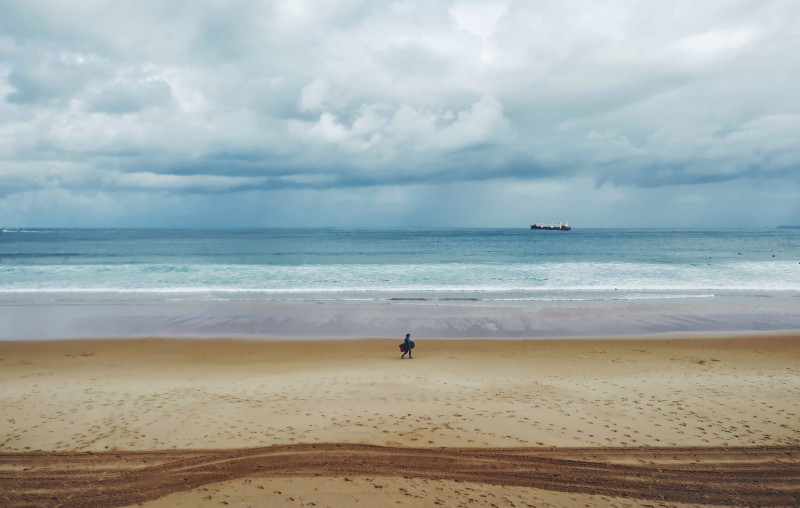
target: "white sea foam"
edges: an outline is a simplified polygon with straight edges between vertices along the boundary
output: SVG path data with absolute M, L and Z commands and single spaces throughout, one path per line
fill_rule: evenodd
M 131 264 L 73 265 L 21 265 L 0 267 L 0 293 L 182 293 L 260 293 L 266 295 L 294 293 L 298 294 L 375 293 L 448 293 L 493 295 L 497 298 L 551 298 L 541 292 L 574 291 L 599 292 L 614 291 L 639 292 L 648 298 L 652 292 L 712 292 L 716 290 L 741 291 L 791 291 L 800 289 L 800 271 L 792 261 L 736 262 L 711 264 L 704 266 L 683 266 L 649 263 L 584 262 L 537 264 L 444 264 L 372 265 L 367 264 L 294 266 L 288 265 Z

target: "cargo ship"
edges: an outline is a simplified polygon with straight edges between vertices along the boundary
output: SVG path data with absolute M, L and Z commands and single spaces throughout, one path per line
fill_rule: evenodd
M 555 223 L 546 224 L 542 222 L 538 224 L 534 224 L 529 227 L 534 230 L 545 230 L 568 231 L 572 229 L 568 221 L 563 221 L 557 224 Z

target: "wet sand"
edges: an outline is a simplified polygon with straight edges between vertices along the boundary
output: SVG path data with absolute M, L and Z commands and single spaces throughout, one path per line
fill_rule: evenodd
M 50 302 L 20 302 L 16 294 L 0 295 L 0 341 L 162 337 L 185 338 L 309 339 L 345 339 L 400 336 L 409 331 L 418 337 L 456 339 L 491 339 L 637 337 L 670 333 L 739 333 L 743 331 L 770 333 L 800 329 L 800 295 L 795 292 L 740 294 L 699 294 L 678 298 L 630 299 L 586 294 L 560 295 L 561 300 L 483 301 L 421 301 L 401 299 L 386 301 L 185 301 L 176 293 L 176 300 L 154 301 L 143 295 L 141 300 L 102 301 L 110 296 L 87 294 L 85 300 Z
M 7 506 L 41 505 L 108 506 L 148 502 L 155 506 L 231 505 L 236 506 L 349 506 L 355 502 L 415 506 L 473 504 L 630 505 L 668 503 L 787 506 L 800 503 L 800 334 L 773 334 L 747 337 L 562 340 L 417 340 L 413 361 L 399 359 L 398 339 L 331 341 L 158 340 L 154 339 L 0 343 L 0 504 Z

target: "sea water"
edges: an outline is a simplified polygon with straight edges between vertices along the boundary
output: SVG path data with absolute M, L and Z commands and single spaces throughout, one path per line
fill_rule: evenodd
M 581 308 L 576 302 L 635 302 L 676 300 L 682 302 L 738 297 L 777 298 L 790 314 L 800 301 L 800 229 L 691 230 L 645 229 L 574 229 L 570 231 L 535 231 L 527 229 L 321 229 L 188 230 L 136 229 L 13 229 L 0 234 L 0 305 L 153 304 L 161 302 L 237 302 L 251 306 L 293 302 L 348 304 L 367 302 L 398 305 L 411 302 L 419 306 L 484 307 L 543 309 L 542 305 Z
M 578 229 L 567 232 L 512 229 L 291 229 L 208 231 L 184 230 L 59 230 L 33 229 L 0 233 L 0 293 L 4 300 L 79 300 L 88 298 L 123 300 L 137 295 L 153 299 L 172 298 L 199 299 L 216 298 L 334 300 L 367 299 L 478 299 L 483 301 L 518 299 L 697 297 L 730 292 L 800 291 L 800 230 L 689 230 Z

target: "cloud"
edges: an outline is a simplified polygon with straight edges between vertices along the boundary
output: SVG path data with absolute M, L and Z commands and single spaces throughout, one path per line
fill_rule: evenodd
M 431 188 L 447 184 L 470 195 L 475 189 L 557 182 L 551 189 L 563 198 L 573 182 L 588 194 L 585 181 L 610 194 L 650 190 L 666 204 L 677 203 L 670 194 L 719 184 L 775 190 L 774 181 L 796 190 L 800 104 L 800 45 L 791 21 L 800 17 L 800 5 L 774 0 L 691 4 L 564 2 L 405 1 L 281 2 L 143 1 L 133 4 L 105 1 L 64 5 L 44 1 L 0 2 L 0 180 L 5 198 L 45 191 L 59 200 L 58 189 L 87 196 L 160 193 L 189 201 L 207 199 L 208 207 L 232 194 L 269 193 L 272 200 L 301 191 L 363 196 L 363 189 L 411 203 L 408 186 Z M 505 204 L 500 192 L 488 197 L 500 211 Z M 622 218 L 631 202 L 617 201 Z M 348 198 L 340 207 L 359 208 Z M 342 218 L 360 216 L 341 209 Z M 721 201 L 707 200 L 707 207 L 720 206 Z
M 731 51 L 744 47 L 754 39 L 755 29 L 748 27 L 746 28 L 723 30 L 714 30 L 692 35 L 684 38 L 673 44 L 673 47 L 693 57 L 708 57 L 722 52 Z
M 325 104 L 325 97 L 329 89 L 329 84 L 324 80 L 320 79 L 316 79 L 302 89 L 300 98 L 299 111 L 302 112 L 311 112 L 321 110 Z
M 67 100 L 79 92 L 95 78 L 107 76 L 110 70 L 109 63 L 96 55 L 65 52 L 54 52 L 43 49 L 34 53 L 34 61 L 19 62 L 8 75 L 7 82 L 13 90 L 5 97 L 9 103 L 23 105 L 42 103 L 60 99 Z
M 323 112 L 316 122 L 292 121 L 289 128 L 296 136 L 312 146 L 334 145 L 348 152 L 362 152 L 370 150 L 392 154 L 394 158 L 400 158 L 402 153 L 415 152 L 435 152 L 460 150 L 468 147 L 507 142 L 514 139 L 514 133 L 507 118 L 503 114 L 503 106 L 496 98 L 487 95 L 482 97 L 467 110 L 456 112 L 449 111 L 437 112 L 416 109 L 406 104 L 396 108 L 378 105 L 362 106 L 349 126 L 343 124 L 331 112 Z
M 247 188 L 264 183 L 264 178 L 242 177 L 231 177 L 215 175 L 166 175 L 147 172 L 137 172 L 139 173 L 104 174 L 104 183 L 113 188 L 151 189 L 166 190 L 191 190 L 212 192 L 227 191 L 238 188 Z
M 170 85 L 162 79 L 155 79 L 143 81 L 130 81 L 114 83 L 107 87 L 89 95 L 86 100 L 87 107 L 92 111 L 114 114 L 121 114 L 137 112 L 148 107 L 158 108 L 168 106 L 172 99 L 172 94 Z
M 489 38 L 500 17 L 506 12 L 507 5 L 503 3 L 487 2 L 458 2 L 448 9 L 449 14 L 452 16 L 458 29 L 466 31 L 479 37 L 482 41 L 486 42 Z
M 500 18 L 507 12 L 508 4 L 499 2 L 458 2 L 452 6 L 448 10 L 454 21 L 457 28 L 476 36 L 481 40 L 481 48 L 480 57 L 482 61 L 489 62 L 494 59 L 496 49 L 491 43 L 490 38 Z

